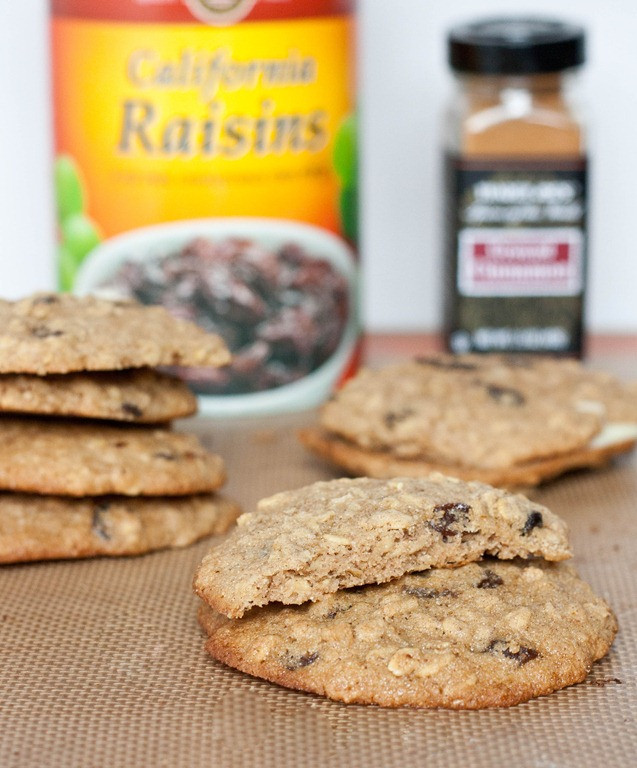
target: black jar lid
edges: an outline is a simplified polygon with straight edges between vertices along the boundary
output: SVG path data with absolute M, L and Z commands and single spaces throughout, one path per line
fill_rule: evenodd
M 585 58 L 584 44 L 585 32 L 580 26 L 556 20 L 539 17 L 494 17 L 451 28 L 448 38 L 449 63 L 453 69 L 460 72 L 480 74 L 534 74 L 556 72 L 581 65 Z

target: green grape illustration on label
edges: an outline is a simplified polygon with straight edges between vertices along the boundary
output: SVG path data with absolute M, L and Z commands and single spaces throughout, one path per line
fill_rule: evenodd
M 97 225 L 86 213 L 86 194 L 78 166 L 70 155 L 58 155 L 54 165 L 54 182 L 56 213 L 59 238 L 57 255 L 58 263 L 58 282 L 60 290 L 71 291 L 77 272 L 89 252 L 99 244 L 101 237 Z
M 333 165 L 340 182 L 339 201 L 339 210 L 342 228 L 344 235 L 356 245 L 358 241 L 358 121 L 356 113 L 351 113 L 344 118 L 338 128 L 335 136 L 333 148 Z

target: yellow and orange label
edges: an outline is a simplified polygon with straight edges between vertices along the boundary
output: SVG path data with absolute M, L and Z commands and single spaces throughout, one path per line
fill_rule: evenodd
M 198 217 L 239 215 L 284 216 L 338 231 L 338 181 L 331 162 L 331 147 L 341 119 L 352 110 L 349 42 L 351 31 L 349 18 L 339 17 L 244 23 L 228 28 L 211 28 L 204 25 L 118 23 L 66 18 L 53 20 L 55 119 L 57 153 L 73 156 L 87 184 L 88 210 L 105 237 L 150 223 Z

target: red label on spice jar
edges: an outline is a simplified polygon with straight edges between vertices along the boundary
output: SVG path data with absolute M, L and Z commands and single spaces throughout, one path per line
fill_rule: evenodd
M 511 230 L 478 228 L 462 230 L 459 234 L 459 256 L 458 287 L 461 296 L 528 296 L 577 295 L 583 288 L 583 233 L 577 228 Z

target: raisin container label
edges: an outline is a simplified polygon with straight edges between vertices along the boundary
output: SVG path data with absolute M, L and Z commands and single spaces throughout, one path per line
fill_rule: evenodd
M 558 161 L 546 162 L 492 161 L 449 158 L 447 169 L 447 214 L 448 218 L 446 319 L 448 344 L 455 351 L 492 351 L 581 353 L 583 304 L 586 272 L 586 165 L 582 159 L 567 163 Z
M 127 297 L 166 306 L 170 311 L 222 336 L 233 353 L 233 363 L 222 371 L 180 371 L 199 394 L 225 402 L 208 410 L 226 414 L 298 409 L 319 403 L 354 367 L 357 354 L 357 126 L 353 67 L 354 7 L 350 0 L 141 0 L 52 0 L 51 38 L 55 141 L 55 190 L 57 207 L 59 288 Z

